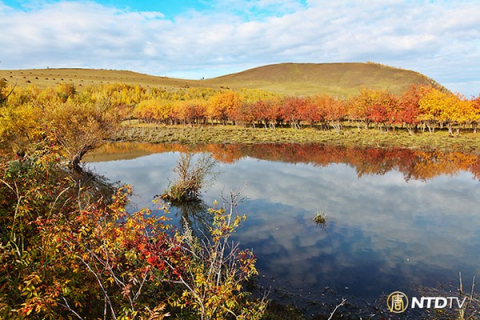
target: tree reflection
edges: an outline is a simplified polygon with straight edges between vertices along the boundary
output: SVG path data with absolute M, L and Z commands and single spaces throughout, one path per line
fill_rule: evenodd
M 269 161 L 310 164 L 318 166 L 325 166 L 335 163 L 342 163 L 355 168 L 359 177 L 367 175 L 383 175 L 392 170 L 396 170 L 402 173 L 405 179 L 426 180 L 442 175 L 454 175 L 462 171 L 471 172 L 475 180 L 480 180 L 480 155 L 457 152 L 437 152 L 415 151 L 410 149 L 394 148 L 367 148 L 311 144 L 209 144 L 197 145 L 192 148 L 181 144 L 149 144 L 119 143 L 119 152 L 126 152 L 127 149 L 130 154 L 145 152 L 159 153 L 164 152 L 183 152 L 187 150 L 197 153 L 210 153 L 215 160 L 224 163 L 233 163 L 245 157 L 249 157 Z M 112 144 L 106 147 L 105 152 L 112 153 Z

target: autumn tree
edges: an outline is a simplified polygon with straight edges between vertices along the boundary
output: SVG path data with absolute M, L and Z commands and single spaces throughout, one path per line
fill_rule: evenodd
M 446 93 L 434 88 L 423 88 L 425 92 L 420 100 L 419 99 L 420 114 L 418 119 L 427 127 L 430 133 L 434 133 L 437 126 L 440 121 L 448 120 L 448 112 L 446 115 L 444 111 L 450 108 L 452 101 L 451 97 Z
M 369 111 L 375 100 L 372 96 L 374 94 L 372 91 L 365 88 L 362 88 L 359 94 L 349 100 L 348 105 L 348 111 L 349 119 L 357 122 L 357 127 L 359 131 L 362 123 L 366 129 L 368 129 L 370 120 L 368 116 L 369 116 Z
M 460 126 L 464 126 L 471 125 L 477 121 L 478 116 L 475 109 L 473 100 L 469 100 L 464 96 L 458 94 L 455 97 L 455 106 L 453 106 L 451 113 L 453 113 L 452 117 L 454 122 L 448 125 L 449 133 L 453 136 L 452 124 L 455 123 L 457 124 L 456 133 L 457 137 L 460 133 Z
M 411 85 L 407 91 L 399 98 L 398 107 L 396 115 L 396 122 L 405 126 L 409 134 L 413 134 L 414 130 L 420 121 L 419 119 L 420 113 L 419 102 L 424 92 L 421 87 L 415 85 Z
M 16 100 L 14 104 L 5 103 L 3 107 L 0 107 L 0 143 L 8 147 L 9 151 L 15 153 L 20 156 L 22 156 L 30 150 L 33 152 L 34 150 L 39 148 L 38 144 L 45 142 L 47 142 L 45 138 L 45 132 L 43 123 L 45 119 L 43 110 L 37 105 L 31 102 L 24 104 L 18 104 Z M 17 94 L 14 98 L 18 98 Z M 8 101 L 13 96 L 11 95 Z
M 472 99 L 472 104 L 473 108 L 474 116 L 472 123 L 474 130 L 475 133 L 477 133 L 477 128 L 480 123 L 480 94 L 476 99 Z
M 279 115 L 282 120 L 287 122 L 292 128 L 300 129 L 300 121 L 301 119 L 300 110 L 306 102 L 305 98 L 295 97 L 286 97 L 282 102 L 280 106 Z
M 224 125 L 229 119 L 233 119 L 237 118 L 238 113 L 241 106 L 241 98 L 238 92 L 229 90 L 229 91 L 222 92 L 215 95 L 210 99 L 208 103 L 207 114 L 209 118 L 213 121 L 214 120 L 221 121 Z
M 336 99 L 331 96 L 323 94 L 325 95 L 318 95 L 314 97 L 314 100 L 325 120 L 328 125 L 334 128 L 335 131 L 340 132 L 343 126 L 343 121 L 347 115 L 347 109 L 343 101 Z
M 169 121 L 174 117 L 173 108 L 173 102 L 167 100 L 156 98 L 158 99 L 154 99 L 144 100 L 135 106 L 132 113 L 134 117 L 144 120 L 148 122 L 156 122 L 165 123 Z
M 104 140 L 111 136 L 117 128 L 119 123 L 119 116 L 111 106 L 102 104 L 82 103 L 68 102 L 63 103 L 50 107 L 44 107 L 43 110 L 45 117 L 43 125 L 52 142 L 61 146 L 62 152 L 66 155 L 70 167 L 78 170 L 80 162 L 85 154 L 99 146 Z
M 282 99 L 279 97 L 273 97 L 275 98 L 270 98 L 266 100 L 263 100 L 261 104 L 256 105 L 255 111 L 259 121 L 264 121 L 265 128 L 269 127 L 273 129 L 275 128 L 276 124 L 282 120 L 281 109 Z
M 202 124 L 205 123 L 206 119 L 207 101 L 200 99 L 194 99 L 189 102 L 188 107 L 187 121 L 190 123 Z
M 386 90 L 372 90 L 363 88 L 359 94 L 351 100 L 349 114 L 351 118 L 362 123 L 365 123 L 365 128 L 369 128 L 369 123 L 373 122 L 379 127 L 385 126 L 385 124 L 394 122 L 395 111 L 397 102 L 395 96 Z
M 240 109 L 238 113 L 238 117 L 236 121 L 237 124 L 250 125 L 254 127 L 256 122 L 259 121 L 259 116 L 258 112 L 260 107 L 264 106 L 262 101 L 254 102 L 242 101 L 242 103 Z
M 296 107 L 297 107 L 298 117 L 299 115 L 300 120 L 309 123 L 313 129 L 314 124 L 319 122 L 324 121 L 325 114 L 323 109 L 319 108 L 319 107 L 312 98 L 304 98 L 299 101 Z

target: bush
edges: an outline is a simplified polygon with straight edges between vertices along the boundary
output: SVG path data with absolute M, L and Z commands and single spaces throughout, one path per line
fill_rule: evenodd
M 162 199 L 173 203 L 178 202 L 182 202 L 199 201 L 201 197 L 201 190 L 208 181 L 206 180 L 209 175 L 215 176 L 214 169 L 216 165 L 216 161 L 207 154 L 202 155 L 194 164 L 193 161 L 193 153 L 189 152 L 181 154 L 176 166 L 173 170 L 177 175 L 177 178 L 161 196 Z
M 132 190 L 128 186 L 119 188 L 113 195 L 101 190 L 113 190 L 107 185 L 101 188 L 102 180 L 84 172 L 79 173 L 65 167 L 59 159 L 60 155 L 46 153 L 39 157 L 11 161 L 5 158 L 0 164 L 0 318 L 85 319 L 161 319 L 169 314 L 176 316 L 207 319 L 227 319 L 236 316 L 240 319 L 257 319 L 262 316 L 265 305 L 263 301 L 252 300 L 243 289 L 243 283 L 256 275 L 255 260 L 250 251 L 242 251 L 228 242 L 230 235 L 244 218 L 237 215 L 232 210 L 210 209 L 214 222 L 206 239 L 195 237 L 190 230 L 172 232 L 165 216 L 154 216 L 146 209 L 130 213 L 126 209 Z

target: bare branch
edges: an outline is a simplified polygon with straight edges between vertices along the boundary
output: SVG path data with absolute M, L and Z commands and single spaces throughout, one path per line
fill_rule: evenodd
M 60 303 L 58 304 L 64 307 L 74 314 L 77 318 L 83 320 L 83 318 L 76 312 L 72 309 L 68 303 L 68 302 L 64 296 L 62 296 L 62 298 L 65 303 L 65 304 Z
M 342 300 L 335 308 L 330 315 L 331 316 L 327 319 L 330 320 L 333 318 L 333 317 L 338 308 L 344 305 L 346 301 L 345 297 L 344 299 L 343 297 Z

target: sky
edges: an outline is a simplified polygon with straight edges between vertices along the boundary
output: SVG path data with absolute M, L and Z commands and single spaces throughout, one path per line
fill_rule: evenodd
M 371 61 L 395 67 L 413 70 L 432 78 L 449 89 L 470 97 L 480 95 L 480 0 L 350 0 L 249 0 L 245 1 L 229 0 L 162 0 L 142 1 L 124 0 L 70 1 L 62 0 L 22 1 L 0 0 L 0 69 L 55 68 L 90 68 L 128 70 L 155 75 L 192 79 L 211 78 L 264 65 L 287 62 L 322 63 Z

